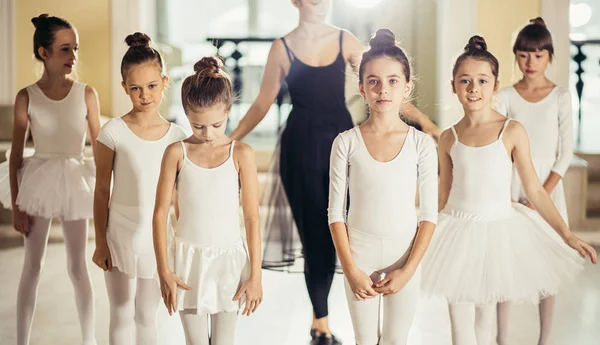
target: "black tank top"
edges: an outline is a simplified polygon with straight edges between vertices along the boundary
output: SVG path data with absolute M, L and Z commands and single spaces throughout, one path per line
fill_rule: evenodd
M 291 63 L 286 80 L 291 98 L 292 102 L 292 113 L 303 113 L 321 117 L 322 120 L 329 123 L 337 123 L 342 122 L 342 127 L 352 126 L 351 118 L 345 103 L 345 73 L 346 65 L 342 51 L 342 45 L 343 31 L 340 31 L 339 38 L 339 44 L 340 50 L 334 62 L 326 66 L 320 66 L 318 67 L 307 65 L 297 58 L 289 48 L 284 38 L 281 38 Z

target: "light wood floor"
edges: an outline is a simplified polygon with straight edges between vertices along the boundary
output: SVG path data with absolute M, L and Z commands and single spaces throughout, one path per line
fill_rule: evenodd
M 239 320 L 236 345 L 281 345 L 308 345 L 308 329 L 310 324 L 311 310 L 302 275 L 265 271 L 263 284 L 265 301 L 254 316 Z M 68 345 L 79 345 L 80 336 L 70 282 L 66 272 L 64 246 L 60 241 L 53 241 L 48 248 L 44 271 L 41 280 L 31 345 L 61 344 Z M 553 345 L 600 345 L 600 266 L 588 265 L 584 273 L 566 287 L 557 300 Z M 19 246 L 3 246 L 0 252 L 0 344 L 15 345 L 15 306 L 16 292 L 22 263 L 23 249 Z M 409 345 L 450 345 L 448 316 L 445 302 L 437 300 L 422 300 L 410 338 Z M 337 275 L 334 281 L 330 301 L 331 328 L 347 345 L 352 344 L 353 336 L 350 320 L 345 301 L 342 276 Z M 513 345 L 535 345 L 538 331 L 536 306 L 531 305 L 515 305 L 511 324 Z M 107 297 L 101 270 L 90 266 L 96 296 L 97 338 L 100 345 L 107 344 L 108 316 Z M 159 316 L 161 345 L 172 344 L 185 344 L 177 317 L 168 317 L 162 308 Z M 91 258 L 92 241 L 87 253 Z

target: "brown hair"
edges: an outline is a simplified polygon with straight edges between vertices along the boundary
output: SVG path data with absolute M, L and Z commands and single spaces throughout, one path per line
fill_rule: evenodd
M 35 58 L 40 61 L 44 61 L 37 50 L 41 47 L 49 50 L 54 41 L 56 32 L 62 29 L 74 29 L 73 25 L 65 19 L 54 16 L 50 16 L 47 14 L 42 14 L 37 17 L 32 18 L 31 21 L 35 27 L 35 30 L 33 38 L 33 49 Z
M 513 52 L 515 55 L 517 51 L 534 52 L 545 50 L 549 52 L 551 61 L 554 54 L 554 48 L 551 34 L 547 28 L 545 23 L 541 16 L 530 20 L 530 23 L 520 30 L 513 46 Z
M 129 48 L 123 57 L 121 64 L 121 74 L 124 81 L 128 70 L 133 65 L 141 64 L 147 62 L 156 62 L 161 71 L 161 75 L 165 76 L 165 70 L 164 61 L 160 53 L 155 49 L 150 46 L 151 38 L 147 35 L 139 31 L 129 35 L 124 39 Z
M 376 58 L 384 56 L 389 57 L 401 63 L 407 83 L 411 80 L 411 72 L 409 59 L 401 47 L 396 44 L 395 35 L 390 29 L 378 29 L 374 36 L 370 39 L 369 43 L 370 49 L 363 53 L 359 69 L 359 80 L 362 84 L 365 66 L 368 62 Z
M 459 67 L 465 60 L 470 58 L 482 61 L 485 61 L 489 63 L 493 74 L 496 80 L 498 80 L 499 72 L 499 63 L 496 57 L 487 50 L 487 44 L 484 38 L 480 36 L 476 35 L 470 38 L 467 44 L 464 49 L 464 51 L 457 59 L 454 65 L 452 73 L 454 79 Z
M 219 104 L 224 104 L 228 113 L 230 111 L 234 100 L 234 95 L 232 83 L 230 76 L 223 69 L 223 59 L 219 56 L 209 56 L 201 59 L 194 66 L 195 74 L 187 77 L 184 81 L 182 85 L 181 97 L 183 105 L 185 111 L 209 107 Z

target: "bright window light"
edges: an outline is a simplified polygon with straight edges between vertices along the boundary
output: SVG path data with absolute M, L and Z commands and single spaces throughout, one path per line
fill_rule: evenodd
M 592 16 L 592 10 L 590 6 L 586 3 L 581 3 L 577 4 L 570 4 L 570 25 L 576 28 L 586 25 L 590 20 Z
M 372 8 L 380 4 L 383 0 L 346 0 L 349 4 L 355 7 L 360 8 Z

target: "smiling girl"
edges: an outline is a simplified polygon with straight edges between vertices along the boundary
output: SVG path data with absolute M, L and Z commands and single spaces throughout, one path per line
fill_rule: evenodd
M 596 252 L 592 247 L 575 236 L 567 226 L 539 181 L 531 160 L 527 134 L 521 123 L 509 119 L 492 109 L 492 99 L 498 85 L 499 64 L 497 59 L 488 51 L 485 40 L 479 36 L 473 36 L 455 63 L 453 70 L 452 88 L 463 107 L 464 116 L 458 123 L 442 133 L 439 148 L 440 173 L 438 230 L 431 243 L 424 266 L 422 287 L 425 293 L 443 296 L 448 300 L 454 345 L 488 345 L 491 341 L 496 303 L 506 301 L 538 303 L 539 299 L 556 293 L 564 281 L 571 279 L 583 269 L 584 257 L 588 257 L 596 264 Z M 526 195 L 539 214 L 520 204 L 511 204 L 510 193 L 513 164 L 521 179 Z
M 37 82 L 19 91 L 15 100 L 12 144 L 9 162 L 0 166 L 0 198 L 5 207 L 12 208 L 14 229 L 24 235 L 25 255 L 17 298 L 17 345 L 28 345 L 37 297 L 37 291 L 52 220 L 56 218 L 61 220 L 67 255 L 67 264 L 69 275 L 73 284 L 84 345 L 95 344 L 93 292 L 87 266 L 86 253 L 88 233 L 88 218 L 92 216 L 94 185 L 94 161 L 84 157 L 85 134 L 89 130 L 93 151 L 97 154 L 95 140 L 100 129 L 98 96 L 93 88 L 74 80 L 70 76 L 77 61 L 79 45 L 78 34 L 74 26 L 65 19 L 45 14 L 31 20 L 35 27 L 33 50 L 36 59 L 44 64 L 44 73 Z M 24 157 L 24 148 L 28 125 L 34 142 L 35 152 L 32 157 Z

